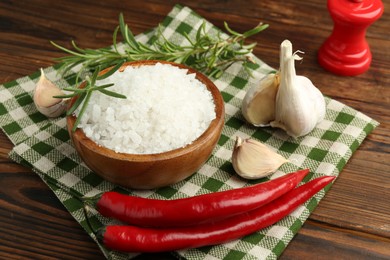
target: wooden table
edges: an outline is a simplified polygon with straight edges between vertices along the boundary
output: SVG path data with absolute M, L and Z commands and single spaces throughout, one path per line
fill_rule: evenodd
M 259 43 L 254 52 L 268 64 L 278 68 L 278 47 L 282 40 L 288 39 L 293 42 L 294 48 L 305 51 L 304 59 L 297 69 L 298 73 L 309 77 L 323 93 L 356 109 L 379 121 L 381 125 L 369 136 L 348 163 L 329 192 L 282 255 L 281 259 L 390 259 L 390 79 L 390 36 L 390 16 L 386 14 L 369 28 L 367 36 L 373 55 L 372 65 L 369 71 L 357 77 L 340 77 L 327 72 L 318 65 L 316 56 L 319 48 L 334 27 L 326 8 L 326 0 L 301 1 L 297 0 L 275 1 L 241 1 L 237 0 L 221 1 L 167 1 L 149 0 L 145 1 L 59 0 L 36 0 L 22 1 L 2 0 L 0 4 L 0 83 L 8 82 L 54 64 L 53 58 L 63 56 L 61 52 L 49 44 L 49 39 L 68 47 L 72 39 L 84 47 L 95 48 L 111 45 L 112 33 L 117 23 L 118 13 L 123 12 L 129 25 L 135 34 L 140 33 L 157 25 L 177 2 L 190 7 L 217 26 L 223 29 L 223 21 L 227 21 L 233 29 L 244 31 L 262 21 L 270 24 L 270 28 L 253 38 Z M 97 246 L 70 215 L 46 185 L 29 169 L 16 164 L 7 157 L 13 146 L 4 134 L 0 134 L 0 259 L 96 259 L 104 258 Z M 384 0 L 385 10 L 390 10 L 390 0 Z M 171 259 L 170 254 L 163 254 L 159 258 Z

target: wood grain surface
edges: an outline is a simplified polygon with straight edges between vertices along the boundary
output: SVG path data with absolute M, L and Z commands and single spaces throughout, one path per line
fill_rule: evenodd
M 258 42 L 254 53 L 271 66 L 278 68 L 279 44 L 285 39 L 292 41 L 295 49 L 305 51 L 304 59 L 297 69 L 297 73 L 309 77 L 323 93 L 370 116 L 381 123 L 367 138 L 352 157 L 329 192 L 284 252 L 280 259 L 390 259 L 390 62 L 390 17 L 387 13 L 390 7 L 390 0 L 384 0 L 385 12 L 382 18 L 368 28 L 367 37 L 373 56 L 371 67 L 366 73 L 353 77 L 340 77 L 325 71 L 317 64 L 317 51 L 332 29 L 333 25 L 324 0 L 299 1 L 295 0 L 278 1 L 260 0 L 240 1 L 236 0 L 165 1 L 151 0 L 140 1 L 66 0 L 0 0 L 0 84 L 13 80 L 54 64 L 54 58 L 62 56 L 62 52 L 50 45 L 50 40 L 69 47 L 72 39 L 82 47 L 97 48 L 112 44 L 112 33 L 117 23 L 118 14 L 123 11 L 127 23 L 136 35 L 157 26 L 176 3 L 188 6 L 222 29 L 224 20 L 235 30 L 244 31 L 254 26 L 261 21 L 270 24 L 270 28 L 251 39 Z M 70 215 L 51 191 L 32 171 L 15 163 L 7 157 L 13 146 L 4 134 L 0 132 L 0 259 L 104 259 L 97 246 Z M 174 259 L 170 254 L 142 255 L 138 259 Z

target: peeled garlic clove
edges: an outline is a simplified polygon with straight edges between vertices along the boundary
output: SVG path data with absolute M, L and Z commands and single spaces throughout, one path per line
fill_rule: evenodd
M 233 167 L 239 176 L 248 179 L 255 179 L 267 176 L 275 172 L 281 165 L 287 161 L 284 157 L 276 153 L 269 148 L 265 145 L 255 140 L 249 139 L 244 139 L 237 137 L 235 145 L 232 156 L 232 161 Z
M 276 96 L 279 84 L 279 73 L 274 74 L 270 74 L 266 76 L 260 81 L 258 85 L 249 89 L 244 98 L 242 105 L 242 112 L 245 119 L 250 123 L 256 126 L 266 126 L 275 119 L 275 104 Z
M 36 85 L 34 94 L 33 99 L 38 111 L 46 116 L 51 117 L 56 117 L 61 115 L 66 109 L 66 103 L 63 99 L 59 98 L 54 98 L 54 96 L 64 95 L 64 92 L 45 77 L 43 70 L 41 68 L 41 75 L 39 80 Z
M 280 60 L 280 83 L 276 98 L 275 115 L 275 120 L 271 124 L 272 127 L 278 127 L 284 129 L 287 133 L 294 138 L 305 135 L 312 131 L 317 124 L 324 119 L 326 108 L 324 98 L 322 94 L 313 84 L 309 79 L 303 76 L 296 76 L 294 61 L 301 59 L 298 55 L 292 52 L 292 45 L 290 41 L 286 40 L 281 43 Z

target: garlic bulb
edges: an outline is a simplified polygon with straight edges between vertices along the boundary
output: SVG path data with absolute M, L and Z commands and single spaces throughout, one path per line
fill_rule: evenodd
M 324 119 L 326 108 L 324 98 L 322 94 L 307 77 L 296 75 L 294 63 L 297 60 L 301 59 L 296 53 L 292 54 L 292 45 L 290 41 L 286 40 L 281 43 L 280 62 L 280 83 L 276 98 L 275 115 L 275 120 L 271 122 L 271 127 L 278 127 L 284 129 L 287 133 L 289 135 L 296 138 L 297 137 L 305 135 L 312 131 L 317 124 Z
M 271 174 L 277 170 L 283 163 L 288 161 L 282 156 L 273 151 L 265 145 L 255 140 L 251 139 L 246 139 L 244 140 L 239 137 L 237 137 L 235 145 L 232 156 L 232 161 L 233 167 L 238 175 L 244 178 L 249 179 L 255 179 L 259 178 L 264 177 Z
M 64 95 L 64 92 L 45 77 L 43 70 L 41 68 L 41 75 L 39 80 L 36 85 L 34 94 L 33 99 L 36 106 L 39 112 L 48 117 L 57 117 L 61 115 L 66 109 L 66 101 L 60 98 L 53 98 L 56 96 Z
M 275 119 L 275 104 L 276 96 L 279 84 L 279 72 L 275 74 L 269 74 L 262 79 L 257 86 L 255 86 L 248 90 L 244 98 L 242 106 L 242 112 L 245 119 L 250 123 L 256 126 L 266 126 Z

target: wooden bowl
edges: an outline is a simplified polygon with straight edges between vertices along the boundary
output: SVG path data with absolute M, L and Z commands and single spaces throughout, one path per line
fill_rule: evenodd
M 178 182 L 188 177 L 198 170 L 206 161 L 211 154 L 220 137 L 224 122 L 224 103 L 221 95 L 218 89 L 209 78 L 193 69 L 183 65 L 162 61 L 137 61 L 125 63 L 123 66 L 133 66 L 152 65 L 158 63 L 170 64 L 177 67 L 188 69 L 188 73 L 195 73 L 197 79 L 203 83 L 211 93 L 215 104 L 216 117 L 210 124 L 203 134 L 190 144 L 182 148 L 156 154 L 134 154 L 118 153 L 112 150 L 97 144 L 86 136 L 84 132 L 79 127 L 76 131 L 72 131 L 76 118 L 73 114 L 67 117 L 67 128 L 76 150 L 81 158 L 90 169 L 106 180 L 125 187 L 136 189 L 151 189 L 170 185 Z M 70 108 L 77 98 L 75 97 L 69 101 L 68 109 Z M 80 87 L 85 87 L 84 82 Z M 101 72 L 105 73 L 108 69 Z

